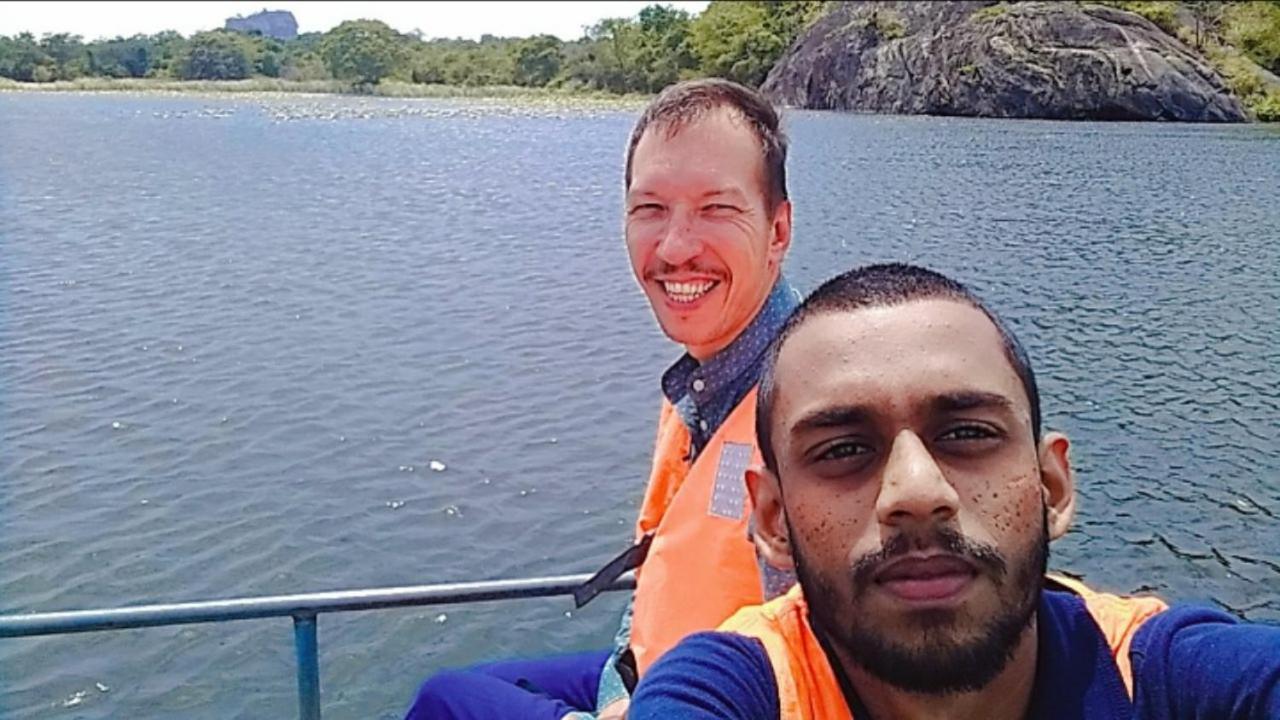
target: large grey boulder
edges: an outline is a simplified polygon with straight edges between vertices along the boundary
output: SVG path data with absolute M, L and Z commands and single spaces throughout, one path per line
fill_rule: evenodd
M 1248 120 L 1244 109 L 1204 58 L 1142 17 L 1108 7 L 1070 2 L 843 2 L 802 35 L 770 72 L 761 88 L 773 101 L 797 107 L 887 113 L 1023 118 L 1237 122 Z
M 298 33 L 298 26 L 294 15 L 289 11 L 274 11 L 264 10 L 246 17 L 237 16 L 226 20 L 225 29 L 246 33 L 257 32 L 264 36 L 282 40 L 291 40 L 296 38 Z

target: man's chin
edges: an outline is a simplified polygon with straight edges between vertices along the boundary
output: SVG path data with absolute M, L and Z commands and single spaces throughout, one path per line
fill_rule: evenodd
M 671 312 L 658 312 L 657 317 L 660 326 L 666 336 L 675 343 L 685 346 L 699 346 L 705 344 L 706 332 L 702 331 L 701 323 L 694 323 L 692 318 L 673 317 Z
M 889 684 L 908 692 L 933 695 L 944 695 L 972 691 L 985 686 L 1007 666 L 1018 646 L 1023 633 L 1033 626 L 1034 608 L 989 603 L 980 594 L 952 606 L 905 608 L 898 606 L 888 611 L 882 606 L 859 613 L 860 622 L 845 629 L 843 643 L 853 660 L 870 674 Z
M 1018 645 L 1017 638 L 1028 626 L 1006 625 L 1002 628 L 987 628 L 992 632 L 979 634 L 959 631 L 954 625 L 924 631 L 919 629 L 898 634 L 886 629 L 871 633 L 855 633 L 857 651 L 851 653 L 855 662 L 870 674 L 888 684 L 910 693 L 929 695 L 949 695 L 974 691 L 985 687 L 1008 666 Z

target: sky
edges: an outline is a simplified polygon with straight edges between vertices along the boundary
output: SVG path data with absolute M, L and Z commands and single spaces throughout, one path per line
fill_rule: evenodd
M 485 33 L 500 36 L 525 36 L 547 33 L 568 41 L 581 37 L 584 28 L 606 17 L 631 17 L 656 0 L 642 2 L 293 2 L 254 2 L 185 1 L 153 2 L 0 2 L 0 36 L 29 31 L 38 37 L 46 33 L 67 32 L 83 36 L 85 40 L 176 30 L 186 36 L 199 31 L 220 28 L 228 17 L 251 14 L 264 9 L 292 11 L 302 32 L 323 32 L 348 19 L 378 19 L 405 34 L 420 29 L 426 38 L 455 37 L 477 39 Z M 708 2 L 664 2 L 692 13 L 702 12 Z

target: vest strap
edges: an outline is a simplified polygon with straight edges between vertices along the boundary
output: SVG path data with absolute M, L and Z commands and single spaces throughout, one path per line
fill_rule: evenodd
M 611 585 L 623 574 L 640 566 L 646 558 L 655 533 L 651 531 L 647 533 L 636 543 L 610 561 L 589 579 L 573 591 L 576 609 L 584 606 Z

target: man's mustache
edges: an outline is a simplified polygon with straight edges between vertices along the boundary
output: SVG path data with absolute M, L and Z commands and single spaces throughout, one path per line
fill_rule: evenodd
M 992 546 L 971 541 L 954 529 L 944 527 L 922 534 L 899 533 L 888 539 L 879 550 L 860 557 L 853 565 L 851 569 L 855 587 L 865 588 L 871 584 L 875 575 L 887 564 L 915 550 L 932 550 L 944 552 L 967 560 L 997 580 L 1003 579 L 1007 572 L 1007 564 L 999 552 Z
M 656 260 L 645 267 L 644 278 L 651 280 L 658 276 L 679 274 L 683 273 L 709 275 L 717 277 L 722 276 L 722 271 L 715 268 L 704 267 L 696 263 L 686 264 L 678 266 Z

